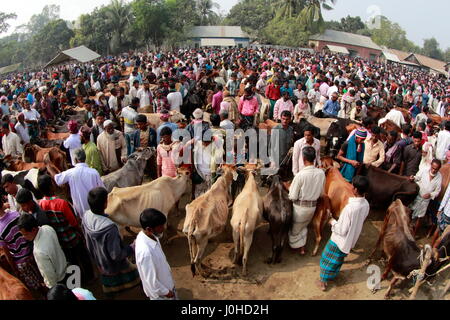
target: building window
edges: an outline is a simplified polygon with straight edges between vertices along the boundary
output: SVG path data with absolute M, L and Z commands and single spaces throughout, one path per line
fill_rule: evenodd
M 358 52 L 356 50 L 348 49 L 350 57 L 354 58 L 354 57 L 358 56 Z
M 370 60 L 373 61 L 377 59 L 377 55 L 375 54 L 370 54 Z

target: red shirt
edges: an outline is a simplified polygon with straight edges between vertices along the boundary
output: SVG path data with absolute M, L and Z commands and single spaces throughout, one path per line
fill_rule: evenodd
M 60 199 L 56 197 L 44 197 L 39 203 L 40 206 L 43 210 L 48 211 L 48 210 L 53 211 L 62 212 L 64 216 L 70 225 L 71 226 L 75 228 L 78 228 L 78 221 L 76 218 L 73 210 L 68 202 L 62 199 Z
M 275 85 L 273 84 L 271 84 L 267 87 L 266 92 L 266 97 L 271 100 L 275 100 L 276 101 L 280 99 L 281 97 L 280 87 L 275 87 Z

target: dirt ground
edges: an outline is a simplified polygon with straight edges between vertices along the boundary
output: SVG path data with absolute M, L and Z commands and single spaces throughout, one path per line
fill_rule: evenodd
M 282 264 L 268 266 L 264 261 L 271 255 L 271 241 L 268 232 L 268 224 L 263 224 L 255 231 L 254 238 L 249 257 L 247 277 L 240 277 L 241 269 L 232 265 L 233 246 L 229 221 L 223 234 L 210 241 L 202 262 L 213 271 L 213 277 L 205 280 L 199 276 L 193 278 L 190 267 L 190 259 L 186 237 L 176 239 L 169 245 L 164 245 L 164 251 L 171 266 L 180 300 L 372 300 L 382 300 L 389 285 L 388 281 L 382 282 L 380 290 L 373 294 L 367 283 L 369 276 L 366 261 L 377 240 L 384 216 L 382 211 L 372 211 L 367 219 L 357 246 L 351 254 L 347 257 L 340 274 L 334 283 L 331 283 L 327 292 L 320 291 L 315 284 L 320 272 L 320 254 L 331 234 L 328 226 L 325 231 L 324 239 L 321 244 L 318 256 L 312 258 L 311 254 L 314 244 L 314 235 L 311 229 L 308 238 L 308 256 L 302 257 L 285 247 Z M 442 298 L 443 285 L 450 279 L 450 271 L 448 270 L 436 276 L 432 283 L 423 285 L 419 291 L 417 299 L 425 300 L 450 299 L 450 291 Z M 184 209 L 180 209 L 179 216 L 173 215 L 169 217 L 170 228 L 167 233 L 171 236 L 182 230 L 185 213 Z M 392 300 L 408 299 L 408 289 L 412 287 L 412 280 L 407 280 L 392 291 Z M 140 287 L 116 296 L 117 300 L 146 299 Z M 103 299 L 100 286 L 90 288 L 98 299 Z M 380 276 L 384 271 L 384 263 L 376 260 L 372 263 L 380 267 Z M 180 204 L 180 208 L 184 208 L 187 203 L 184 199 Z M 418 241 L 423 245 L 429 241 L 425 238 Z

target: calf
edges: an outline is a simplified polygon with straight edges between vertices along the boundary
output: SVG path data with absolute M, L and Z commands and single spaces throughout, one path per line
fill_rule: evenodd
M 194 277 L 196 273 L 196 267 L 203 277 L 207 277 L 201 266 L 201 260 L 205 251 L 209 239 L 219 235 L 224 231 L 228 218 L 228 205 L 231 201 L 231 197 L 229 193 L 229 189 L 233 179 L 237 178 L 237 174 L 234 168 L 224 167 L 219 172 L 223 170 L 223 174 L 216 182 L 209 191 L 202 195 L 186 206 L 186 217 L 183 229 L 183 233 L 187 236 L 191 261 L 191 270 Z
M 390 120 L 385 120 L 384 122 L 380 124 L 380 127 L 384 129 L 388 132 L 395 131 L 399 133 L 401 132 L 401 129 L 397 124 Z
M 143 181 L 144 177 L 144 173 L 148 160 L 155 155 L 156 151 L 154 148 L 147 148 L 142 151 L 139 151 L 131 155 L 128 159 L 127 163 L 121 169 L 101 178 L 109 194 L 115 188 L 126 188 L 141 185 Z
M 271 177 L 272 183 L 268 192 L 263 201 L 263 218 L 270 223 L 269 231 L 272 241 L 272 256 L 266 261 L 270 264 L 276 264 L 281 262 L 281 257 L 284 247 L 288 241 L 288 233 L 292 226 L 293 212 L 293 205 L 289 197 L 289 195 L 282 183 L 280 177 L 277 175 Z
M 312 254 L 313 256 L 317 255 L 318 250 L 322 239 L 323 229 L 331 216 L 338 220 L 342 211 L 348 203 L 348 199 L 355 196 L 352 185 L 345 180 L 337 168 L 332 167 L 327 169 L 325 189 L 325 195 L 319 199 L 313 219 L 312 223 L 316 238 L 315 247 Z
M 68 169 L 66 161 L 66 154 L 62 151 L 56 147 L 46 148 L 42 148 L 36 145 L 26 144 L 24 147 L 24 160 L 29 163 L 52 162 L 55 166 L 61 172 L 65 171 Z
M 441 249 L 433 251 L 430 245 L 426 245 L 422 251 L 415 241 L 409 226 L 410 222 L 410 209 L 404 206 L 401 200 L 397 199 L 389 207 L 376 245 L 368 260 L 371 260 L 381 243 L 383 246 L 383 250 L 388 260 L 385 272 L 382 276 L 381 281 L 386 280 L 391 270 L 394 276 L 386 293 L 384 298 L 388 298 L 394 286 L 398 280 L 404 280 L 416 272 L 419 276 L 418 283 L 412 291 L 412 298 L 414 298 L 420 285 L 426 274 L 434 273 L 442 264 L 441 258 L 445 257 L 446 253 L 449 248 L 449 242 L 447 239 L 445 244 L 441 245 Z
M 0 268 L 0 300 L 34 300 L 31 293 L 21 281 L 10 274 L 2 268 Z
M 47 166 L 46 165 L 45 163 L 26 163 L 20 160 L 10 160 L 10 162 L 4 162 L 7 163 L 7 170 L 12 171 L 24 171 L 34 169 L 43 169 Z
M 243 270 L 242 274 L 245 276 L 247 273 L 247 265 L 248 255 L 253 239 L 253 234 L 256 228 L 262 222 L 263 201 L 259 193 L 253 172 L 248 170 L 248 178 L 243 190 L 236 199 L 233 208 L 233 215 L 231 220 L 231 224 L 233 231 L 233 237 L 235 248 L 234 264 L 239 264 L 242 259 Z

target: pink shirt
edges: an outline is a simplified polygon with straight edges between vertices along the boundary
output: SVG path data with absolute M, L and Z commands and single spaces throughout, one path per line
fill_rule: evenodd
M 220 112 L 225 111 L 229 111 L 231 107 L 231 103 L 230 103 L 226 101 L 222 101 L 220 105 Z
M 258 101 L 256 97 L 254 97 L 250 100 L 244 100 L 244 97 L 241 97 L 238 108 L 240 113 L 245 116 L 253 116 L 257 113 L 259 112 L 259 106 Z
M 172 158 L 172 151 L 167 151 L 163 149 L 162 145 L 158 145 L 157 152 L 157 165 L 161 165 L 162 167 L 162 176 L 172 177 L 176 177 L 177 173 L 177 170 L 175 166 L 174 162 Z
M 285 102 L 283 97 L 276 102 L 276 103 L 274 107 L 274 120 L 278 120 L 281 119 L 281 115 L 283 111 L 290 111 L 293 115 L 294 111 L 294 107 L 292 102 L 290 99 L 286 101 Z
M 213 95 L 212 103 L 212 107 L 214 111 L 215 111 L 217 115 L 220 111 L 221 102 L 223 101 L 223 95 L 222 91 L 218 91 L 215 95 Z

